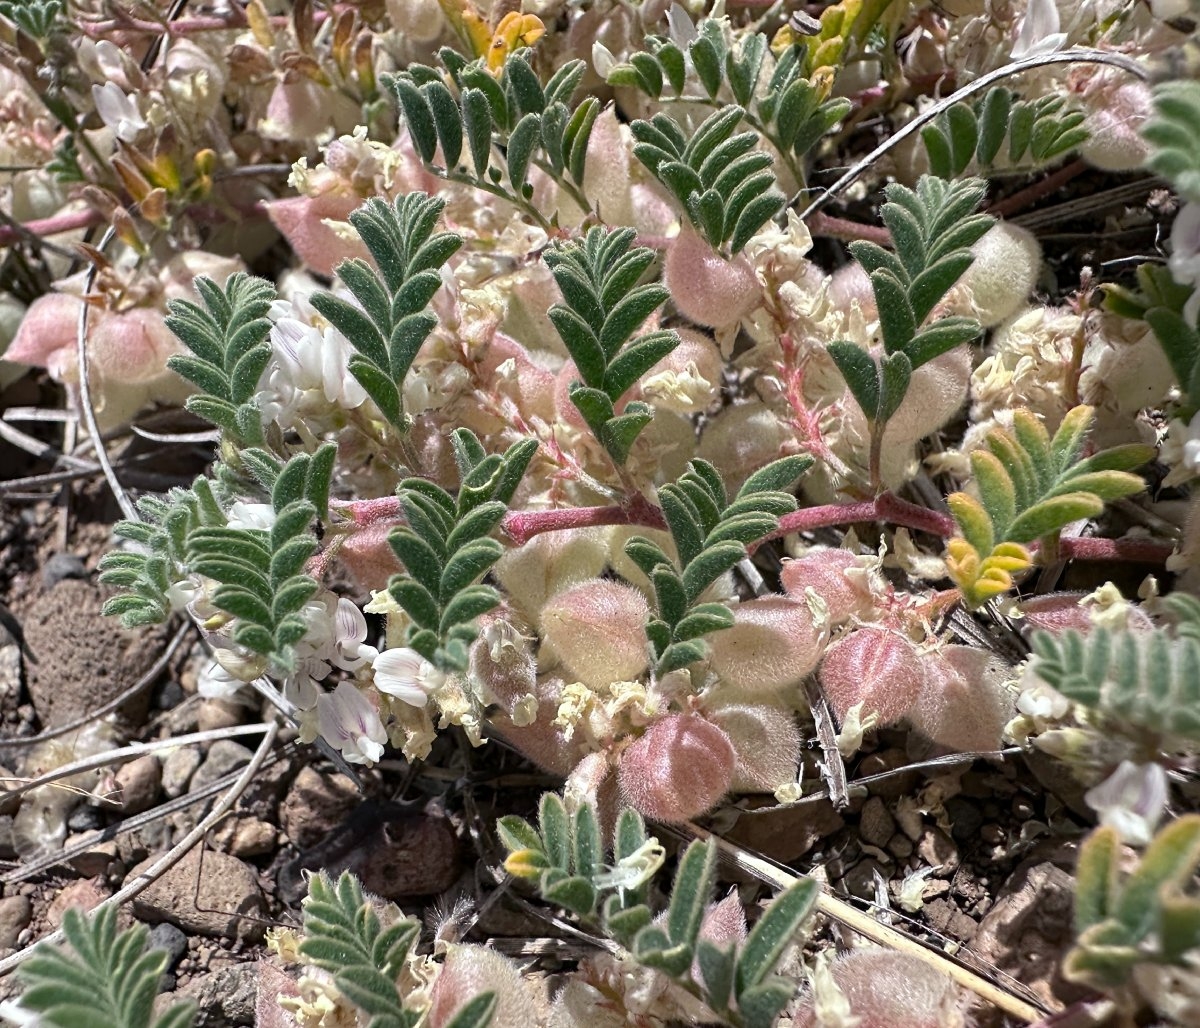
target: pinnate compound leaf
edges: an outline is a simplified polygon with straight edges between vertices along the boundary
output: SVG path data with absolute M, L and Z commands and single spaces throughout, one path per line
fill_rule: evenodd
M 168 1025 L 187 1023 L 196 1015 L 194 1002 L 176 1003 L 156 1022 L 153 1016 L 153 1003 L 166 962 L 166 952 L 146 949 L 148 931 L 140 925 L 118 933 L 116 929 L 117 907 L 107 905 L 89 918 L 74 907 L 65 911 L 63 925 L 68 948 L 56 949 L 43 943 L 21 967 L 20 975 L 27 988 L 19 1000 L 22 1008 L 38 1017 L 37 1023 L 52 1028 L 75 1028 L 102 1023 L 108 1028 L 148 1028 L 165 1020 Z

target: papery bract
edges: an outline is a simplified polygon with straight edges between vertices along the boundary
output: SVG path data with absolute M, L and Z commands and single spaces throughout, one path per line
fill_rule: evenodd
M 1094 167 L 1111 172 L 1133 171 L 1142 167 L 1150 151 L 1149 143 L 1140 135 L 1140 129 L 1151 113 L 1151 93 L 1146 83 L 1124 81 L 1108 84 L 1084 99 L 1091 109 L 1082 126 L 1088 130 L 1089 136 L 1079 147 L 1080 156 Z
M 855 616 L 865 618 L 874 607 L 874 596 L 862 584 L 861 566 L 854 554 L 845 549 L 820 548 L 811 550 L 799 558 L 785 562 L 781 572 L 781 584 L 792 599 L 808 602 L 807 590 L 812 590 L 824 605 L 830 625 L 836 626 Z M 846 575 L 847 571 L 855 571 L 855 576 Z
M 483 946 L 452 946 L 430 994 L 430 1003 L 425 1022 L 431 1028 L 445 1028 L 462 1006 L 483 992 L 495 993 L 496 1004 L 489 1028 L 526 1028 L 530 1023 L 528 999 L 524 985 L 515 965 L 494 950 Z
M 361 242 L 351 241 L 324 223 L 328 220 L 342 223 L 363 202 L 360 197 L 346 189 L 337 189 L 314 197 L 299 196 L 270 201 L 264 205 L 272 222 L 285 237 L 297 255 L 317 274 L 331 277 L 337 264 L 346 259 L 366 256 L 366 251 Z
M 792 711 L 770 706 L 736 705 L 717 709 L 709 713 L 708 719 L 729 737 L 737 758 L 731 788 L 737 792 L 773 792 L 796 779 L 802 739 Z
M 966 1023 L 958 1009 L 957 989 L 952 979 L 926 962 L 911 956 L 884 949 L 858 950 L 836 960 L 831 967 L 833 981 L 848 1001 L 849 1012 L 857 1028 L 958 1028 Z M 803 1002 L 796 1021 L 797 1028 L 820 1028 L 823 1023 L 816 1015 L 811 991 Z
M 1005 680 L 1012 674 L 1008 665 L 983 649 L 966 646 L 946 646 L 939 652 L 928 655 L 925 661 L 926 683 L 906 716 L 914 728 L 940 747 L 959 752 L 992 751 L 1002 748 L 1004 728 L 1013 713 L 1013 697 L 1005 687 Z
M 543 533 L 522 546 L 506 551 L 494 567 L 493 573 L 516 607 L 532 622 L 548 601 L 562 591 L 597 578 L 605 566 L 608 547 L 603 533 L 593 528 Z
M 970 248 L 975 259 L 950 294 L 952 312 L 976 317 L 984 328 L 996 326 L 1016 312 L 1027 300 L 1037 281 L 1042 261 L 1041 246 L 1031 232 L 1009 222 L 998 222 Z

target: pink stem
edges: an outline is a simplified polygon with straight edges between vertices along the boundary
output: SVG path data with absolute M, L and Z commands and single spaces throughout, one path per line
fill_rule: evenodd
M 815 211 L 808 219 L 808 228 L 813 235 L 834 238 L 848 241 L 867 240 L 885 247 L 891 247 L 892 243 L 889 230 L 882 226 L 864 224 Z
M 649 528 L 664 529 L 667 524 L 659 508 L 638 495 L 629 504 L 600 507 L 570 508 L 536 511 L 510 512 L 502 521 L 502 528 L 514 543 L 520 546 L 536 535 L 548 532 L 587 527 L 617 525 L 638 525 Z
M 777 529 L 747 548 L 751 553 L 765 542 L 790 534 L 847 524 L 879 521 L 944 538 L 954 535 L 955 523 L 950 516 L 908 502 L 887 491 L 872 501 L 824 505 L 798 510 L 781 518 Z M 589 527 L 631 525 L 657 529 L 667 528 L 661 509 L 639 495 L 622 505 L 509 512 L 502 521 L 502 530 L 515 545 L 522 545 L 539 534 Z M 1103 561 L 1162 563 L 1172 554 L 1171 545 L 1135 539 L 1111 539 L 1088 537 L 1073 537 L 1060 540 L 1061 557 Z M 357 527 L 364 527 L 402 515 L 397 497 L 389 496 L 372 499 L 349 501 L 331 500 L 332 507 L 349 515 Z
M 77 229 L 91 227 L 99 224 L 104 220 L 98 211 L 90 209 L 55 214 L 51 217 L 18 224 L 0 224 L 0 246 L 7 246 L 25 237 L 31 236 L 41 238 Z

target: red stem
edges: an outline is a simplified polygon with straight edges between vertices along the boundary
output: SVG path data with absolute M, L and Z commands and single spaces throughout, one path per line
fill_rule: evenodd
M 1075 160 L 1042 179 L 1008 197 L 987 206 L 984 212 L 999 217 L 1006 217 L 1027 207 L 1038 200 L 1052 193 L 1088 168 L 1083 160 Z
M 749 548 L 751 552 L 764 542 L 790 534 L 843 524 L 881 520 L 897 525 L 943 537 L 951 535 L 954 530 L 954 522 L 950 517 L 905 501 L 886 491 L 874 500 L 851 504 L 832 504 L 802 509 L 781 518 L 778 529 Z
M 502 523 L 503 530 L 515 544 L 521 545 L 537 535 L 548 532 L 587 527 L 618 525 L 638 525 L 649 528 L 663 529 L 667 527 L 661 509 L 640 496 L 635 496 L 629 503 L 622 505 L 515 512 L 507 514 Z
M 840 525 L 879 521 L 944 538 L 954 535 L 955 523 L 950 516 L 908 502 L 887 491 L 872 501 L 844 504 L 831 504 L 801 509 L 781 518 L 777 530 L 746 548 L 752 553 L 765 542 L 791 534 Z M 661 509 L 638 494 L 622 505 L 508 512 L 500 525 L 513 544 L 522 545 L 539 534 L 589 527 L 631 525 L 657 529 L 667 528 Z M 1136 539 L 1111 539 L 1088 537 L 1061 538 L 1059 551 L 1061 558 L 1162 564 L 1172 554 L 1171 545 Z M 331 501 L 331 507 L 349 514 L 356 526 L 363 527 L 401 516 L 399 501 L 394 495 L 369 500 Z
M 1061 557 L 1089 560 L 1130 562 L 1160 564 L 1172 555 L 1173 549 L 1172 545 L 1137 539 L 1112 539 L 1092 537 L 1073 537 L 1060 539 L 1059 552 Z

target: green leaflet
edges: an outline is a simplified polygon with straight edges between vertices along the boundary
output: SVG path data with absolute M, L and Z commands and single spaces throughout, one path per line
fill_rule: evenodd
M 90 918 L 74 907 L 65 912 L 62 926 L 67 945 L 63 949 L 41 944 L 18 971 L 25 986 L 19 1006 L 38 1017 L 38 1023 L 49 1028 L 75 1028 L 87 1024 L 102 1024 L 109 1028 L 180 1028 L 193 1022 L 197 1010 L 194 1001 L 174 1002 L 157 1017 L 153 1015 L 154 1002 L 168 957 L 164 950 L 147 950 L 148 930 L 141 924 L 117 933 L 117 907 L 107 904 Z
M 1019 100 L 1005 87 L 992 87 L 979 101 L 956 103 L 920 131 L 932 174 L 948 180 L 963 175 L 973 164 L 981 172 L 991 171 L 1003 149 L 1009 167 L 1034 168 L 1065 156 L 1088 138 L 1083 112 L 1070 107 L 1065 96 L 1047 96 L 1032 100 Z
M 402 481 L 397 492 L 408 524 L 390 532 L 389 545 L 406 570 L 389 578 L 388 593 L 411 619 L 405 642 L 441 670 L 465 670 L 468 644 L 475 636 L 474 621 L 500 603 L 500 595 L 492 586 L 479 583 L 503 553 L 503 546 L 490 536 L 507 512 L 507 507 L 538 446 L 534 439 L 516 443 L 503 454 L 488 454 L 470 430 L 460 428 L 453 434 L 452 443 L 462 482 L 456 498 L 428 480 L 412 478 Z
M 795 455 L 772 462 L 751 475 L 730 503 L 718 470 L 703 459 L 694 459 L 679 480 L 659 488 L 658 497 L 679 558 L 677 562 L 648 540 L 637 535 L 626 542 L 625 552 L 652 581 L 659 616 L 647 626 L 648 637 L 655 654 L 657 674 L 664 674 L 700 660 L 708 653 L 702 636 L 733 626 L 733 615 L 723 604 L 699 602 L 704 590 L 746 555 L 746 546 L 775 530 L 779 517 L 795 509 L 795 501 L 788 491 L 813 462 L 807 455 Z
M 882 429 L 904 400 L 913 371 L 980 334 L 980 325 L 972 319 L 954 316 L 928 322 L 929 316 L 974 260 L 968 249 L 993 223 L 990 217 L 972 213 L 984 197 L 985 186 L 975 178 L 950 182 L 931 176 L 922 176 L 915 191 L 896 183 L 887 187 L 882 217 L 890 232 L 894 254 L 872 242 L 860 241 L 849 244 L 852 254 L 869 275 L 878 308 L 884 355 L 881 362 L 853 343 L 838 340 L 827 348 L 856 401 L 873 427 L 872 454 L 881 446 Z
M 664 854 L 656 839 L 648 838 L 642 817 L 630 807 L 618 813 L 609 862 L 600 840 L 596 810 L 590 802 L 582 804 L 572 817 L 557 794 L 542 795 L 537 828 L 520 817 L 506 816 L 497 823 L 498 834 L 509 854 L 505 867 L 512 874 L 533 883 L 544 900 L 560 905 L 618 941 L 638 962 L 665 974 L 734 1025 L 772 1027 L 795 988 L 773 973 L 795 936 L 812 913 L 820 887 L 813 879 L 803 879 L 782 893 L 767 908 L 745 942 L 716 945 L 700 937 L 701 924 L 711 905 L 715 886 L 717 847 L 713 840 L 691 842 L 680 859 L 664 915 L 656 919 L 647 902 L 650 882 L 663 864 Z
M 589 207 L 582 194 L 588 141 L 601 104 L 592 96 L 571 104 L 586 67 L 580 59 L 565 63 L 543 87 L 533 67 L 528 49 L 510 52 L 497 79 L 480 60 L 469 62 L 453 51 L 444 48 L 439 54 L 446 72 L 414 63 L 401 73 L 384 75 L 382 80 L 395 98 L 422 162 L 459 181 L 465 181 L 510 201 L 547 229 L 552 222 L 533 205 L 529 173 L 534 166 L 545 170 L 580 206 Z
M 637 437 L 652 418 L 652 410 L 644 403 L 631 401 L 620 414 L 616 408 L 623 395 L 680 343 L 674 331 L 661 331 L 635 336 L 640 327 L 669 296 L 662 285 L 638 282 L 653 261 L 654 253 L 646 248 L 633 247 L 634 229 L 607 230 L 593 227 L 581 241 L 560 244 L 546 251 L 544 258 L 566 301 L 551 307 L 548 314 L 565 345 L 583 382 L 571 385 L 570 398 L 616 465 L 624 464 Z
M 1079 406 L 1067 413 L 1052 439 L 1038 418 L 1024 410 L 1014 411 L 1012 431 L 996 426 L 985 439 L 986 449 L 975 450 L 970 456 L 978 497 L 963 493 L 952 494 L 947 500 L 962 537 L 951 541 L 951 572 L 971 605 L 978 605 L 1012 584 L 994 576 L 981 592 L 977 586 L 983 563 L 994 556 L 997 570 L 1015 571 L 1027 566 L 1028 554 L 1011 548 L 1039 541 L 1052 546 L 1063 528 L 1074 521 L 1098 517 L 1107 502 L 1135 494 L 1145 487 L 1144 479 L 1130 472 L 1153 458 L 1154 448 L 1135 445 L 1116 447 L 1079 460 L 1094 414 L 1091 407 Z M 964 562 L 963 541 L 975 555 Z
M 435 233 L 436 222 L 445 202 L 419 192 L 398 197 L 391 204 L 373 197 L 348 217 L 374 260 L 378 271 L 359 259 L 344 261 L 336 268 L 360 307 L 327 293 L 313 294 L 312 306 L 348 339 L 357 352 L 350 360 L 349 370 L 393 427 L 406 432 L 409 423 L 403 409 L 402 385 L 424 340 L 436 325 L 436 319 L 424 310 L 441 283 L 440 269 L 462 245 L 462 239 L 451 233 Z M 411 101 L 425 103 L 421 93 L 411 86 Z
M 745 114 L 744 108 L 730 105 L 717 110 L 696 128 L 691 138 L 681 142 L 674 124 L 666 115 L 658 114 L 648 121 L 636 119 L 630 126 L 635 140 L 634 155 L 671 193 L 680 209 L 714 249 L 736 253 L 772 218 L 782 210 L 787 199 L 776 188 L 769 157 L 760 151 L 750 152 L 756 141 L 755 132 L 734 133 Z

